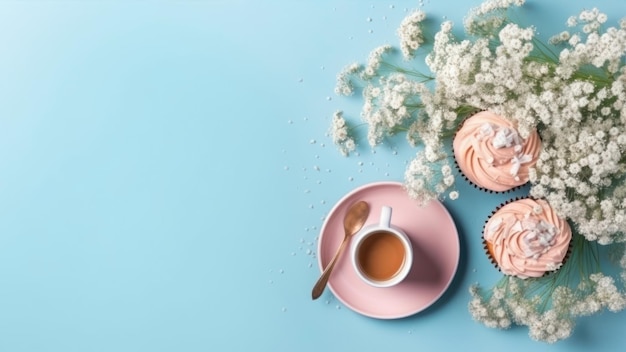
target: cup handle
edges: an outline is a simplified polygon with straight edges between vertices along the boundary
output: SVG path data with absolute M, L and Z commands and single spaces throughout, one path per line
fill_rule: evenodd
M 381 212 L 379 224 L 380 227 L 389 228 L 391 220 L 392 208 L 388 206 L 383 206 L 381 210 Z

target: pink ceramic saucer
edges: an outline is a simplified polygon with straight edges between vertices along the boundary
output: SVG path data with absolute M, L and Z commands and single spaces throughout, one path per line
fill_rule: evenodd
M 368 285 L 359 278 L 351 264 L 348 249 L 338 260 L 328 283 L 330 289 L 341 302 L 356 312 L 373 318 L 392 319 L 407 317 L 426 309 L 440 298 L 449 286 L 457 270 L 460 254 L 460 244 L 456 227 L 449 213 L 439 201 L 432 201 L 429 205 L 422 207 L 415 201 L 409 198 L 401 183 L 393 182 L 382 182 L 365 185 L 354 190 L 342 198 L 329 213 L 321 229 L 318 247 L 318 260 L 321 271 L 329 263 L 344 237 L 343 218 L 348 207 L 356 201 L 363 200 L 369 203 L 371 210 L 366 225 L 378 222 L 381 207 L 387 205 L 393 207 L 392 224 L 404 230 L 411 240 L 414 253 L 414 261 L 408 277 L 400 284 L 387 288 L 379 288 Z

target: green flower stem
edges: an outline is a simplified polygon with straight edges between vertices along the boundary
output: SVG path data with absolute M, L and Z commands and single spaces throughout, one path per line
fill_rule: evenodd
M 402 132 L 406 132 L 410 129 L 408 127 L 401 125 L 396 125 L 391 128 L 390 133 L 391 134 L 393 135 Z
M 410 70 L 401 67 L 385 61 L 381 62 L 381 66 L 383 66 L 393 71 L 407 75 L 419 78 L 420 80 L 417 82 L 422 83 L 434 80 L 436 78 L 435 77 L 424 74 L 418 71 Z
M 543 41 L 539 40 L 535 37 L 533 37 L 532 42 L 534 49 L 538 51 L 540 55 L 536 59 L 543 59 L 542 62 L 557 63 L 559 58 L 557 54 L 545 43 Z

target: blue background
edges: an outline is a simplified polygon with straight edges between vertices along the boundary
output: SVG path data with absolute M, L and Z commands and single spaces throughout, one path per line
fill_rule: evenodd
M 446 203 L 457 224 L 462 246 L 460 268 L 450 289 L 433 307 L 402 320 L 380 321 L 356 314 L 337 301 L 328 289 L 318 301 L 310 301 L 310 291 L 319 274 L 316 261 L 317 237 L 325 215 L 344 194 L 361 185 L 376 181 L 402 181 L 405 166 L 415 153 L 400 137 L 374 150 L 362 144 L 357 155 L 343 158 L 326 135 L 333 111 L 340 109 L 358 119 L 360 99 L 334 96 L 335 73 L 352 61 L 364 61 L 371 49 L 385 43 L 397 45 L 396 27 L 417 1 L 132 1 L 1 1 L 0 10 L 0 351 L 234 351 L 281 350 L 316 351 L 362 350 L 603 351 L 620 350 L 626 343 L 626 313 L 607 313 L 580 319 L 571 339 L 552 345 L 530 341 L 525 327 L 500 332 L 473 322 L 467 310 L 469 285 L 478 282 L 488 287 L 501 277 L 484 256 L 479 240 L 482 223 L 491 210 L 510 195 L 486 195 L 460 182 L 461 200 Z M 537 25 L 541 36 L 561 31 L 568 16 L 597 5 L 615 24 L 626 12 L 616 1 L 529 1 L 521 19 Z M 480 1 L 430 1 L 423 4 L 433 23 L 450 18 L 460 29 L 462 17 Z

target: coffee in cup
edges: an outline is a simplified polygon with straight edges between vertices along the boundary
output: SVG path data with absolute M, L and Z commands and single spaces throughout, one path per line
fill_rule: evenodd
M 359 277 L 369 284 L 378 287 L 388 287 L 399 283 L 408 275 L 413 259 L 413 254 L 410 241 L 404 232 L 391 224 L 392 207 L 384 206 L 381 211 L 379 223 L 365 227 L 354 237 L 351 247 L 351 257 L 353 265 Z

